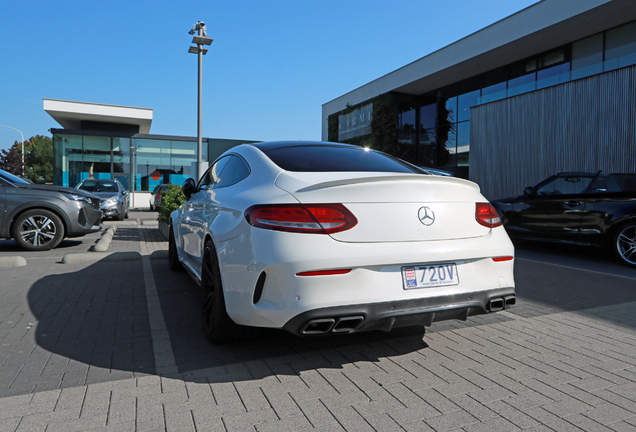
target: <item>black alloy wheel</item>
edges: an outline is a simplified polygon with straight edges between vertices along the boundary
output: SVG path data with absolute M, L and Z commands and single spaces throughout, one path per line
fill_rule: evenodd
M 628 223 L 620 227 L 617 232 L 614 239 L 614 249 L 617 256 L 624 264 L 634 267 L 636 267 L 636 223 L 632 222 L 633 223 Z
M 250 332 L 250 328 L 238 325 L 231 319 L 227 313 L 222 284 L 216 251 L 212 241 L 208 241 L 205 246 L 203 258 L 201 284 L 203 296 L 203 304 L 202 309 L 204 324 L 204 329 L 208 340 L 213 343 L 222 343 L 241 340 L 248 336 Z
M 64 237 L 64 226 L 61 220 L 57 215 L 50 211 L 42 209 L 34 209 L 21 214 L 14 222 L 12 230 L 12 237 L 22 249 L 33 251 L 45 251 L 57 247 Z
M 168 261 L 170 270 L 175 271 L 182 271 L 184 270 L 183 266 L 179 260 L 173 231 L 173 227 L 171 224 L 169 227 L 169 234 L 168 257 Z

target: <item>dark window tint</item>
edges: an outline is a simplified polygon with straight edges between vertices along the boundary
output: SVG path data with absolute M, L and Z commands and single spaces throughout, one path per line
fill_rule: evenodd
M 608 177 L 608 183 L 612 183 L 619 189 L 623 192 L 627 192 L 636 193 L 636 174 L 610 174 Z
M 289 171 L 312 172 L 340 172 L 353 171 L 376 172 L 394 172 L 409 173 L 420 172 L 398 160 L 381 153 L 360 148 L 321 146 L 298 146 L 296 147 L 286 147 L 263 151 L 277 165 L 283 169 Z
M 220 172 L 217 173 L 218 177 L 217 182 L 212 186 L 215 188 L 226 187 L 237 183 L 247 177 L 250 172 L 249 168 L 246 163 L 242 158 L 235 156 L 230 156 L 227 162 Z
M 118 192 L 118 189 L 115 183 L 110 181 L 106 182 L 94 181 L 87 180 L 82 183 L 78 188 L 89 192 Z
M 198 184 L 198 188 L 206 188 L 211 187 L 219 181 L 220 177 L 220 173 L 231 158 L 233 156 L 225 156 L 214 163 L 205 173 L 202 177 Z
M 539 187 L 536 191 L 538 195 L 550 195 L 573 194 L 580 194 L 585 192 L 593 179 L 593 177 L 584 177 L 573 175 L 571 176 L 559 176 L 546 183 Z

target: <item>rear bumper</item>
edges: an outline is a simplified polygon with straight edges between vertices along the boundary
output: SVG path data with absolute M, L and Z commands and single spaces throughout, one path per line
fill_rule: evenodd
M 506 290 L 501 296 L 514 295 L 514 260 L 495 262 L 490 257 L 514 256 L 514 249 L 504 230 L 498 227 L 486 236 L 478 238 L 430 242 L 375 243 L 361 244 L 337 242 L 327 236 L 294 234 L 254 228 L 244 230 L 240 235 L 228 241 L 216 243 L 228 314 L 237 324 L 256 327 L 289 328 L 295 333 L 310 319 L 317 319 L 361 315 L 355 331 L 385 326 L 388 318 L 396 318 L 391 326 L 410 322 L 408 315 L 431 315 L 433 320 L 455 313 L 442 314 L 442 310 L 467 309 L 466 313 L 456 312 L 458 316 L 486 313 L 488 301 L 500 294 L 498 290 Z M 455 263 L 460 284 L 405 290 L 402 269 L 406 266 L 434 263 Z M 297 276 L 302 272 L 325 270 L 330 269 L 351 269 L 348 273 L 319 276 Z M 372 325 L 375 320 L 383 321 Z
M 516 302 L 515 290 L 511 287 L 506 287 L 478 292 L 408 300 L 325 308 L 313 310 L 297 315 L 285 324 L 284 329 L 299 336 L 306 336 L 333 333 L 349 333 L 376 330 L 390 331 L 394 328 L 413 326 L 429 326 L 434 322 L 449 320 L 465 320 L 470 316 L 479 315 L 511 308 Z

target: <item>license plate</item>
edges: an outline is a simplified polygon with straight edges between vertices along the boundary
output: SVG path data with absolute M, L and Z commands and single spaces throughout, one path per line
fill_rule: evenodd
M 445 264 L 423 265 L 402 267 L 402 272 L 404 289 L 412 289 L 434 287 L 455 285 L 459 285 L 459 278 L 456 263 L 443 263 Z

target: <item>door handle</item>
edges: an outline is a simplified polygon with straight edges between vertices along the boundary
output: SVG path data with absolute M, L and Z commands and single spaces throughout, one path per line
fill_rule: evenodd
M 568 206 L 573 207 L 580 206 L 581 204 L 581 202 L 574 201 L 570 201 L 565 203 Z

